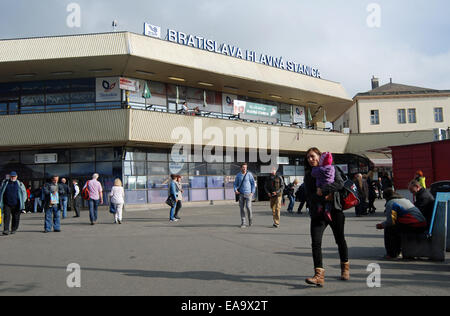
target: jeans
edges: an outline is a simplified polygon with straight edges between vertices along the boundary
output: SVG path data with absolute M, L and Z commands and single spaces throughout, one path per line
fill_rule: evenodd
M 44 227 L 46 232 L 50 232 L 52 230 L 52 226 L 55 231 L 60 231 L 60 212 L 59 207 L 58 205 L 55 205 L 51 206 L 45 210 L 45 225 Z
M 290 202 L 287 210 L 290 213 L 292 213 L 295 205 L 295 196 L 288 196 Z
M 62 213 L 62 217 L 63 219 L 67 217 L 67 208 L 68 200 L 68 196 L 62 196 L 60 200 L 60 206 Z
M 38 206 L 41 207 L 42 207 L 42 202 L 40 198 L 36 197 L 35 196 L 34 203 L 34 213 L 37 213 Z
M 100 203 L 100 200 L 95 200 L 89 199 L 89 212 L 91 224 L 97 222 L 98 216 L 98 207 Z
M 178 203 L 176 202 L 172 208 L 171 206 L 170 213 L 170 220 L 175 220 L 174 213 L 175 215 L 175 210 L 177 206 Z
M 329 222 L 324 219 L 320 218 L 311 218 L 311 229 L 312 247 L 314 266 L 316 268 L 323 268 L 322 253 L 322 241 L 324 232 L 328 225 L 331 227 L 336 243 L 338 246 L 340 258 L 341 262 L 344 263 L 348 262 L 348 249 L 344 234 L 345 218 L 345 214 L 341 211 L 331 211 L 332 222 Z
M 249 223 L 250 225 L 251 223 L 253 218 L 252 209 L 252 201 L 253 195 L 251 194 L 240 194 L 239 197 L 240 214 L 241 218 L 241 224 L 244 225 L 246 224 L 246 217 L 245 208 L 247 211 Z

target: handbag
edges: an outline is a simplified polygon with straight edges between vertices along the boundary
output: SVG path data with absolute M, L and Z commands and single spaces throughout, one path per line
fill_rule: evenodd
M 171 207 L 172 207 L 176 204 L 176 200 L 171 194 L 167 199 L 165 203 Z
M 111 203 L 110 204 L 110 213 L 112 214 L 116 214 L 117 212 L 117 208 L 116 210 L 115 204 Z
M 238 192 L 240 192 L 240 188 L 241 189 L 246 178 L 248 173 L 248 170 L 244 177 L 242 181 L 238 190 Z M 235 201 L 238 202 L 239 202 L 240 198 L 240 194 L 236 194 L 235 192 Z

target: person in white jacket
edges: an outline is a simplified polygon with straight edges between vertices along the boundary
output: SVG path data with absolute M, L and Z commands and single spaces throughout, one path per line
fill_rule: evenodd
M 114 207 L 116 211 L 114 215 L 115 219 L 115 223 L 121 224 L 122 222 L 122 214 L 124 203 L 124 198 L 125 196 L 124 191 L 121 180 L 120 179 L 116 179 L 109 195 L 110 197 L 110 202 Z

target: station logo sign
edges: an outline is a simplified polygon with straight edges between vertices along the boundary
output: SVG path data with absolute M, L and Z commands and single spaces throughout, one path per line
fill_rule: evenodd
M 157 38 L 161 38 L 161 27 L 153 25 L 148 23 L 144 23 L 144 35 Z

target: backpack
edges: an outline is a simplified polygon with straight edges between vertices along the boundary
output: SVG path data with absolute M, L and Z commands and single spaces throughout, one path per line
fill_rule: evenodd
M 81 196 L 84 200 L 88 200 L 90 199 L 90 195 L 88 187 L 89 183 L 89 181 L 88 181 L 85 186 L 81 192 Z
M 342 209 L 344 211 L 350 209 L 359 205 L 360 204 L 360 200 L 357 187 L 353 181 L 351 181 L 339 167 L 335 168 L 340 172 L 342 177 L 344 181 L 344 187 L 343 189 L 340 193 Z

